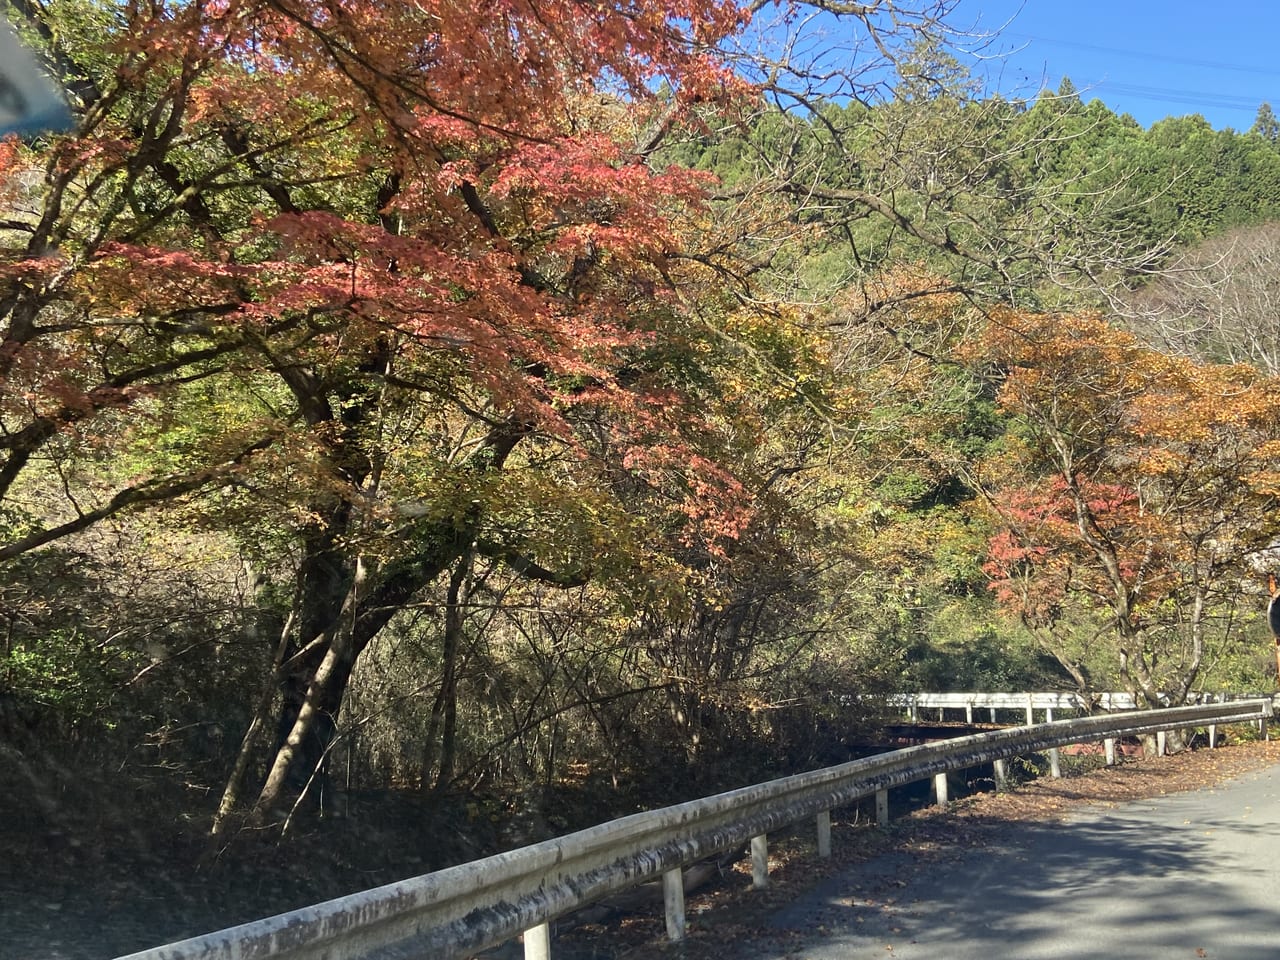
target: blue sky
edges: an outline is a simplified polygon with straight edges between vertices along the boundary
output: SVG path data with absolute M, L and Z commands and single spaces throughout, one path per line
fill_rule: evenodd
M 1129 113 L 1145 127 L 1166 116 L 1200 113 L 1216 128 L 1249 129 L 1260 103 L 1267 100 L 1280 115 L 1280 2 L 1273 0 L 1198 2 L 1170 0 L 960 0 L 949 20 L 956 27 L 1001 34 L 987 52 L 1008 54 L 1002 59 L 984 62 L 978 69 L 987 75 L 994 90 L 1029 97 L 1045 85 L 1056 89 L 1063 75 L 1069 76 L 1086 100 L 1099 98 L 1117 113 Z

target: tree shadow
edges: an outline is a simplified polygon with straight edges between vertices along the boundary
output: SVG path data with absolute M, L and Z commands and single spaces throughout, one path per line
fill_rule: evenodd
M 1084 811 L 1065 823 L 1011 823 L 972 817 L 964 823 L 982 831 L 980 846 L 934 849 L 926 855 L 900 850 L 856 866 L 828 880 L 771 920 L 773 930 L 803 931 L 810 940 L 802 954 L 810 959 L 881 956 L 959 960 L 996 957 L 1043 958 L 1115 956 L 1152 957 L 1231 957 L 1235 960 L 1268 960 L 1276 955 L 1274 932 L 1280 922 L 1280 901 L 1274 897 L 1278 872 L 1271 852 L 1280 836 L 1280 817 L 1274 810 L 1274 790 L 1265 787 L 1252 805 L 1205 791 L 1131 803 L 1115 809 Z

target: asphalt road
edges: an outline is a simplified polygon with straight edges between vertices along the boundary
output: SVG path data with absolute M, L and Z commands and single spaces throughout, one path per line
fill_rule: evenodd
M 1277 960 L 1280 956 L 1280 767 L 1271 767 L 1219 787 L 1115 806 L 1082 808 L 1064 824 L 1015 824 L 997 845 L 961 851 L 924 871 L 900 854 L 887 855 L 832 878 L 775 917 L 772 924 L 789 944 L 785 950 L 745 949 L 737 955 L 752 960 L 849 960 L 867 958 L 906 960 L 1039 960 L 1043 958 L 1173 958 L 1225 960 Z

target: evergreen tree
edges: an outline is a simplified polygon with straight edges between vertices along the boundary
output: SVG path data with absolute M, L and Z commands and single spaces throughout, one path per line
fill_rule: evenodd
M 1264 101 L 1258 108 L 1254 123 L 1249 132 L 1255 134 L 1272 143 L 1276 143 L 1280 138 L 1280 122 L 1277 118 L 1270 104 Z

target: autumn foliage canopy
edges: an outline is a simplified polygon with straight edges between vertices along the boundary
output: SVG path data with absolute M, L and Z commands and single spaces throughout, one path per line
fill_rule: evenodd
M 283 689 L 283 731 L 262 808 L 301 764 L 313 768 L 356 658 L 399 607 L 451 565 L 482 553 L 521 575 L 567 585 L 583 583 L 614 552 L 635 551 L 652 534 L 713 555 L 740 532 L 748 509 L 739 480 L 714 457 L 713 429 L 688 387 L 699 378 L 687 342 L 696 281 L 678 254 L 701 214 L 709 178 L 678 167 L 658 169 L 645 159 L 691 103 L 727 102 L 749 92 L 718 60 L 717 43 L 747 22 L 746 12 L 727 0 L 608 2 L 378 3 L 374 2 L 92 3 L 30 15 L 24 26 L 76 100 L 77 132 L 32 145 L 0 144 L 0 191 L 11 215 L 0 227 L 0 498 L 6 510 L 0 559 L 13 557 L 144 505 L 176 504 L 237 535 L 264 568 L 293 567 L 295 592 L 271 682 Z M 200 497 L 220 497 L 214 510 L 199 510 Z
M 1123 674 L 1154 699 L 1159 691 L 1189 689 L 1203 662 L 1208 621 L 1230 610 L 1247 583 L 1247 572 L 1280 533 L 1276 481 L 1280 464 L 1280 384 L 1250 367 L 1211 364 L 1161 353 L 1095 316 L 996 311 L 976 352 L 1000 372 L 1000 401 L 1021 427 L 987 466 L 1000 527 L 991 539 L 986 569 L 998 598 L 1034 628 L 1052 629 L 1068 597 L 1087 599 L 1117 638 Z
M 78 133 L 37 154 L 6 143 L 1 181 L 8 199 L 31 212 L 9 228 L 3 346 L 5 432 L 0 491 L 6 493 L 33 457 L 60 436 L 94 437 L 94 420 L 180 383 L 228 374 L 246 380 L 263 372 L 284 381 L 321 446 L 366 389 L 349 383 L 363 375 L 438 397 L 517 432 L 542 431 L 569 440 L 574 410 L 606 408 L 631 438 L 633 466 L 661 471 L 691 458 L 663 453 L 679 442 L 659 412 L 675 398 L 645 364 L 676 304 L 669 255 L 679 247 L 673 224 L 698 205 L 706 180 L 678 168 L 656 173 L 642 155 L 685 102 L 727 97 L 740 87 L 714 58 L 714 43 L 746 18 L 732 3 L 594 5 L 502 3 L 490 5 L 230 2 L 94 8 L 104 23 L 84 23 L 54 50 L 84 116 Z M 78 512 L 99 512 L 221 481 L 292 428 L 259 420 L 206 437 L 203 455 L 183 479 L 136 475 L 118 497 Z M 106 28 L 110 41 L 91 48 L 94 32 Z M 42 538 L 34 532 L 10 554 Z

